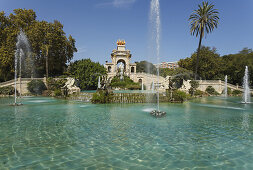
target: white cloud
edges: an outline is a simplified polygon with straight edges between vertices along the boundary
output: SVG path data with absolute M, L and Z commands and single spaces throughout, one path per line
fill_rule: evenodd
M 127 8 L 129 7 L 137 1 L 135 0 L 108 0 L 110 1 L 103 2 L 96 5 L 98 7 L 105 7 L 112 6 L 118 8 Z

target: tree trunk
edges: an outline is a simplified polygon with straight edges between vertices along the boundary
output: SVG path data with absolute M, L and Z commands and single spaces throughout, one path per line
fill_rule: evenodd
M 199 58 L 199 54 L 201 46 L 203 35 L 203 30 L 201 30 L 200 38 L 197 52 L 197 58 L 195 68 L 195 81 L 197 79 L 198 69 Z
M 48 80 L 48 56 L 46 56 L 46 77 Z
M 49 50 L 47 45 L 46 48 L 46 77 L 48 80 L 48 50 Z

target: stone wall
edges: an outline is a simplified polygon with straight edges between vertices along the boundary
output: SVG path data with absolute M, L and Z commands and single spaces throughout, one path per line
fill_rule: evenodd
M 199 84 L 198 90 L 205 91 L 208 86 L 212 86 L 217 92 L 221 94 L 223 91 L 225 87 L 225 82 L 220 80 L 196 80 L 200 83 Z M 186 92 L 188 92 L 191 86 L 190 83 L 191 80 L 187 80 L 186 82 L 184 79 L 182 87 L 179 89 Z M 243 88 L 241 86 L 237 86 L 227 83 L 227 87 L 231 88 L 231 90 L 238 90 L 243 91 Z M 251 92 L 253 93 L 252 90 Z
M 43 78 L 20 78 L 22 79 L 18 78 L 16 84 L 16 85 L 18 93 L 21 93 L 21 95 L 29 93 L 28 89 L 27 88 L 28 85 L 27 84 L 33 80 L 40 80 L 44 82 L 46 85 L 47 81 L 46 83 L 46 79 L 45 77 Z M 15 81 L 13 80 L 11 80 L 6 82 L 0 83 L 0 87 L 12 86 L 15 87 Z
M 154 103 L 156 102 L 157 94 L 155 93 L 113 93 L 112 96 L 111 103 Z M 81 93 L 77 95 L 73 95 L 68 98 L 68 99 L 80 101 L 86 102 L 90 102 L 94 93 L 89 93 L 81 92 Z M 164 94 L 160 93 L 159 96 L 160 102 L 168 102 L 169 100 L 169 98 Z

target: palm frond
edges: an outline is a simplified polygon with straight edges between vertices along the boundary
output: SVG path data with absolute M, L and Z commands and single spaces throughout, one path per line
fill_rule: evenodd
M 201 34 L 204 36 L 204 34 L 208 34 L 212 32 L 214 29 L 215 27 L 216 29 L 219 23 L 219 13 L 217 9 L 214 9 L 214 5 L 207 2 L 201 2 L 203 3 L 198 5 L 198 9 L 193 11 L 188 20 L 190 21 L 190 32 L 191 34 L 196 36 L 196 37 Z

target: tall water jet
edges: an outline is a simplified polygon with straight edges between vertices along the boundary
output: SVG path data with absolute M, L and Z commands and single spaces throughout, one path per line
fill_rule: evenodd
M 144 85 L 142 80 L 141 87 L 142 92 L 144 89 Z
M 244 90 L 243 97 L 243 103 L 250 103 L 250 92 L 249 83 L 249 79 L 248 66 L 246 66 L 245 69 L 245 74 L 243 80 L 243 86 Z
M 98 89 L 100 89 L 101 88 L 100 77 L 99 75 L 98 80 Z
M 157 93 L 157 111 L 159 111 L 160 110 L 159 105 L 159 70 L 160 56 L 159 58 L 160 52 L 160 24 L 161 26 L 160 17 L 160 5 L 159 0 L 151 0 L 150 15 L 150 20 L 152 32 L 152 40 L 156 41 L 155 42 L 155 48 L 156 46 L 155 53 L 155 54 L 157 58 L 157 64 L 158 62 L 157 71 L 157 89 L 156 87 Z
M 225 82 L 224 93 L 224 97 L 227 98 L 227 94 L 228 96 L 227 91 L 227 74 L 225 77 Z
M 15 98 L 14 105 L 17 105 L 17 82 L 16 84 L 17 78 L 17 68 L 18 56 L 19 50 L 17 49 L 15 53 L 15 56 L 14 63 L 15 61 L 14 65 L 15 63 L 14 69 L 15 67 L 14 81 L 14 86 L 15 90 L 14 97 Z
M 154 81 L 152 81 L 152 83 L 151 88 L 153 94 L 154 92 Z
M 22 87 L 21 86 L 22 68 L 22 61 L 25 60 L 25 52 L 28 53 L 30 53 L 30 47 L 29 42 L 26 36 L 22 30 L 20 30 L 20 32 L 17 37 L 16 49 L 15 56 L 15 78 L 14 76 L 15 84 L 15 101 L 14 105 L 21 105 L 17 103 L 17 76 L 18 69 L 17 67 L 19 61 L 19 93 L 21 97 L 21 91 Z M 28 57 L 30 56 L 29 54 Z

